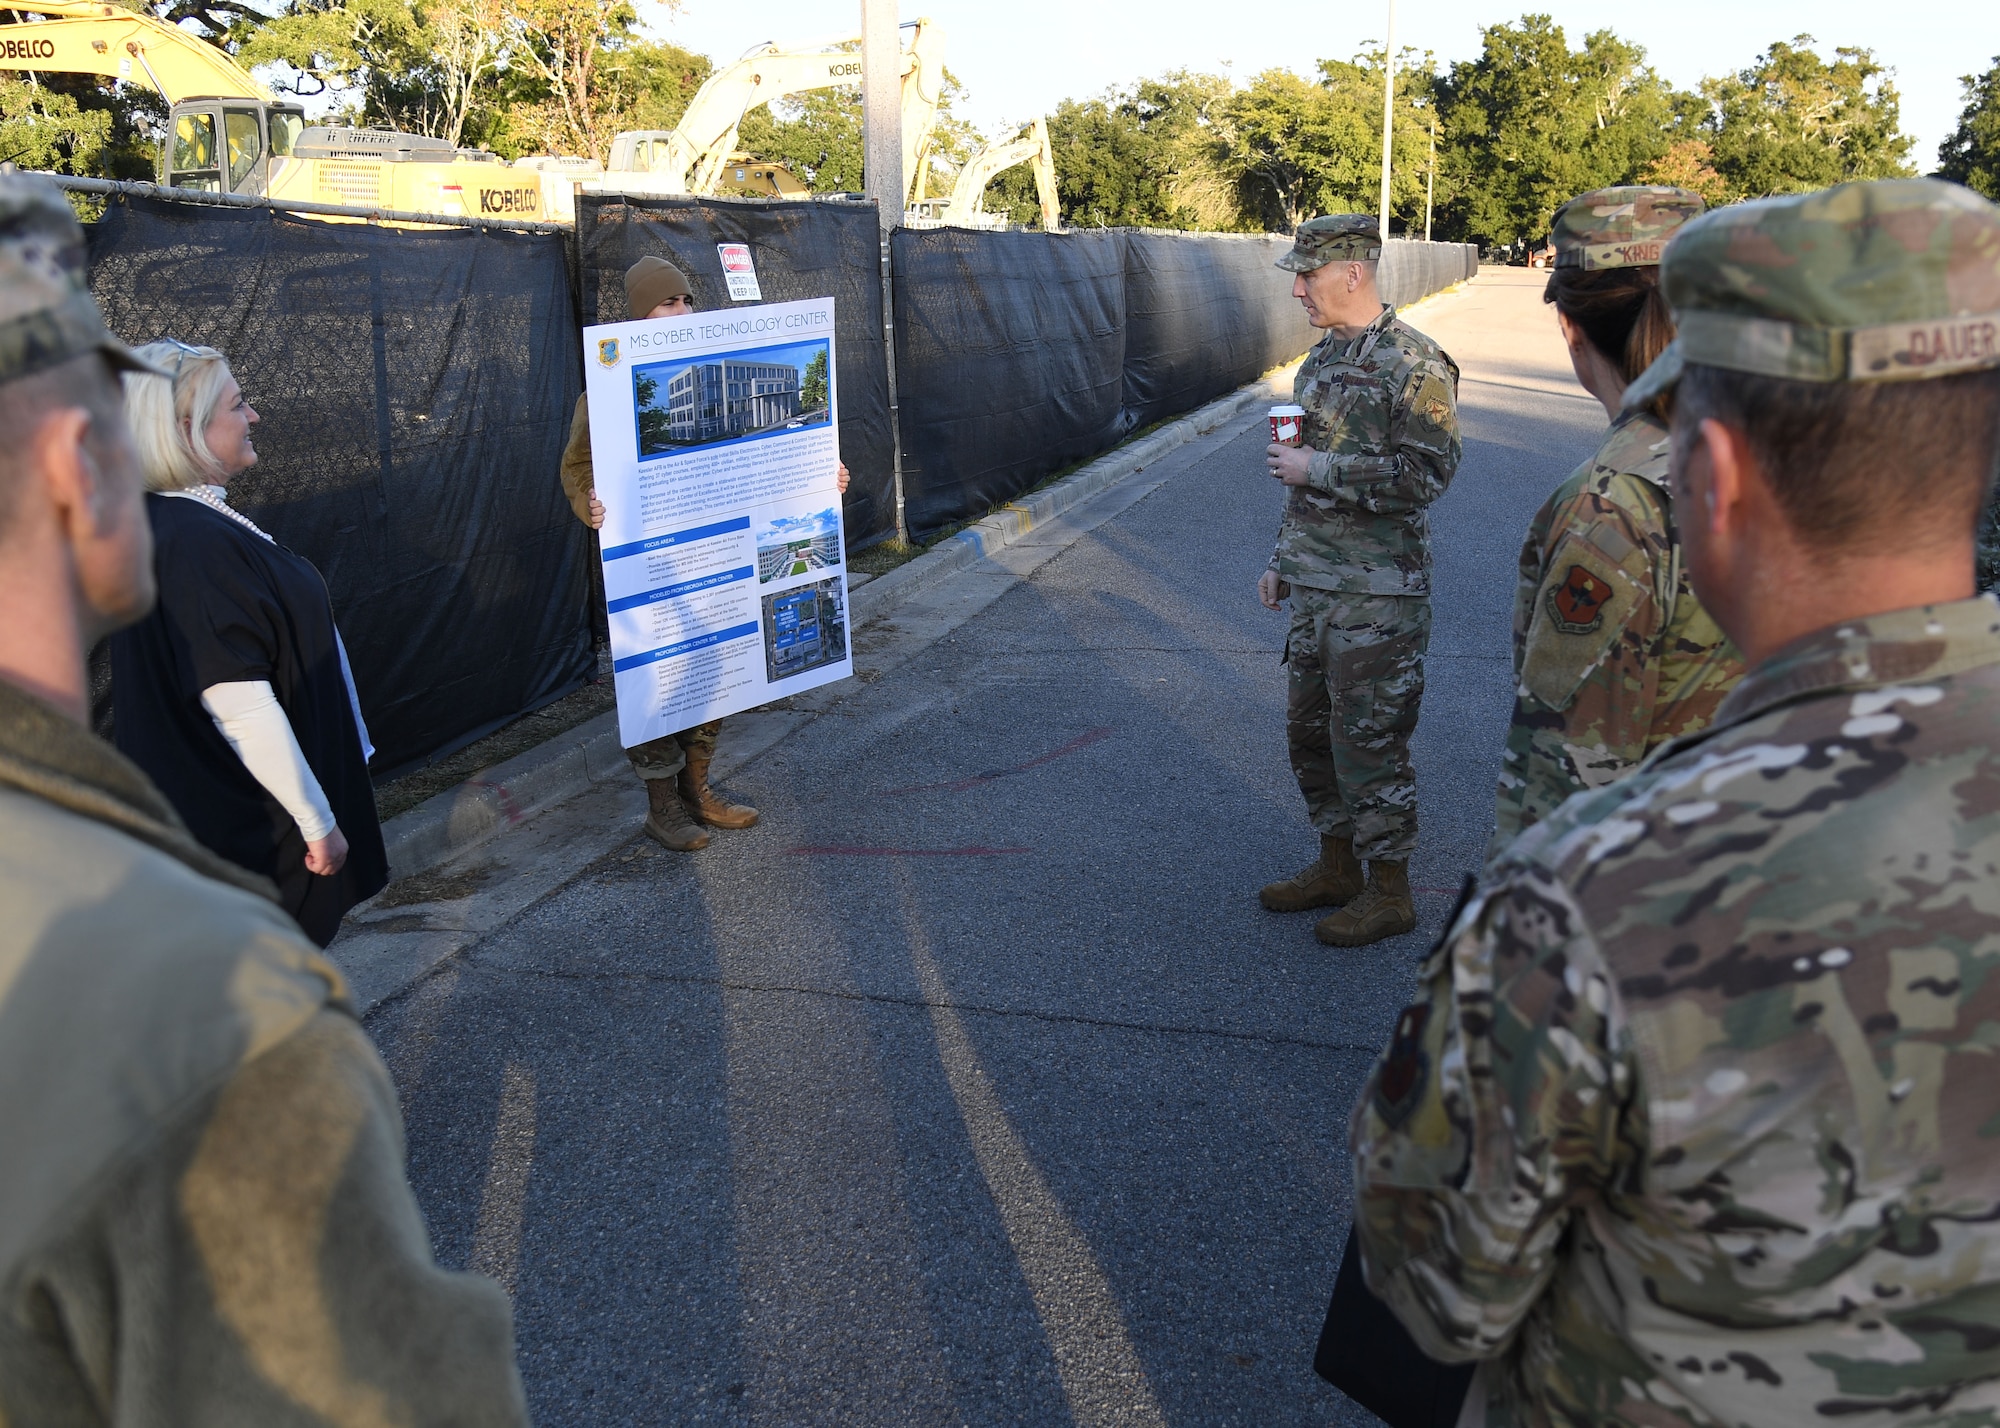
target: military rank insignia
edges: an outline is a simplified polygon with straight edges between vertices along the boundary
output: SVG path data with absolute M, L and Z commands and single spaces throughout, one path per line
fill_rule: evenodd
M 1598 628 L 1604 617 L 1604 608 L 1612 592 L 1608 585 L 1581 565 L 1572 565 L 1561 584 L 1550 589 L 1547 596 L 1547 606 L 1553 622 L 1561 632 L 1573 634 L 1586 634 Z

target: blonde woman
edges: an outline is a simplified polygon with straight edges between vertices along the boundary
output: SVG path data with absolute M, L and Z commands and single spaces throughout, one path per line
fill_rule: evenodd
M 213 851 L 276 882 L 284 906 L 318 945 L 330 944 L 346 911 L 386 883 L 386 860 L 366 765 L 371 750 L 324 582 L 312 563 L 282 547 L 228 503 L 228 485 L 258 460 L 251 433 L 258 420 L 220 351 L 169 340 L 138 349 L 145 359 L 173 376 L 133 375 L 125 380 L 126 407 L 149 491 L 146 502 L 154 533 L 158 604 L 145 620 L 112 637 L 115 741 L 160 786 L 195 836 Z

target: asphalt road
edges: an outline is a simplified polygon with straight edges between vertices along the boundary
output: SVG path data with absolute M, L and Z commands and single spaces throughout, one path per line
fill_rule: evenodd
M 1508 695 L 1507 622 L 1518 536 L 1543 493 L 1591 449 L 1603 417 L 1570 381 L 1535 274 L 1500 268 L 1415 314 L 1464 367 L 1465 463 L 1435 515 L 1436 620 L 1417 749 L 1423 837 L 1412 873 L 1424 925 L 1400 941 L 1349 953 L 1318 946 L 1311 920 L 1263 913 L 1255 889 L 1310 859 L 1314 845 L 1283 752 L 1282 619 L 1255 602 L 1280 500 L 1261 463 L 1261 420 L 1184 449 L 1148 474 L 1168 478 L 908 659 L 862 682 L 732 777 L 728 792 L 763 809 L 763 823 L 692 856 L 668 856 L 637 836 L 369 1018 L 405 1096 L 412 1175 L 443 1261 L 496 1275 L 514 1292 L 521 1364 L 538 1423 L 1274 1425 L 1373 1421 L 1311 1375 L 1309 1360 L 1347 1222 L 1346 1112 L 1487 832 Z

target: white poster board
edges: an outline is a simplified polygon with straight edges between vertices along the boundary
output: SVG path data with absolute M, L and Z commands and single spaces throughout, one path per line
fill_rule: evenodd
M 838 464 L 833 298 L 825 298 L 588 327 L 584 332 L 594 481 L 606 513 L 600 539 L 621 743 L 628 747 L 852 675 Z

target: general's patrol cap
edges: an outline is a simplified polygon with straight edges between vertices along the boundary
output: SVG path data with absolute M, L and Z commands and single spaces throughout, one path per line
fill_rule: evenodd
M 1595 270 L 1658 265 L 1667 240 L 1680 228 L 1706 210 L 1704 199 L 1689 190 L 1665 186 L 1625 185 L 1588 192 L 1568 201 L 1555 215 L 1552 232 L 1556 268 Z
M 1676 316 L 1678 335 L 1625 395 L 1626 407 L 1642 406 L 1677 382 L 1686 363 L 1803 381 L 1840 382 L 1923 379 L 2000 366 L 2000 208 L 1964 188 L 1936 179 L 1855 182 L 1807 194 L 1772 198 L 1720 209 L 1684 226 L 1668 247 L 1662 264 L 1661 287 Z
M 1296 272 L 1310 272 L 1335 261 L 1375 261 L 1381 258 L 1381 241 L 1377 218 L 1374 214 L 1352 213 L 1317 217 L 1306 221 L 1296 229 L 1293 249 L 1277 261 L 1276 267 Z
M 97 349 L 117 370 L 170 375 L 139 358 L 109 331 L 85 281 L 86 253 L 83 231 L 61 190 L 45 177 L 18 171 L 0 165 L 0 383 L 32 375 Z

